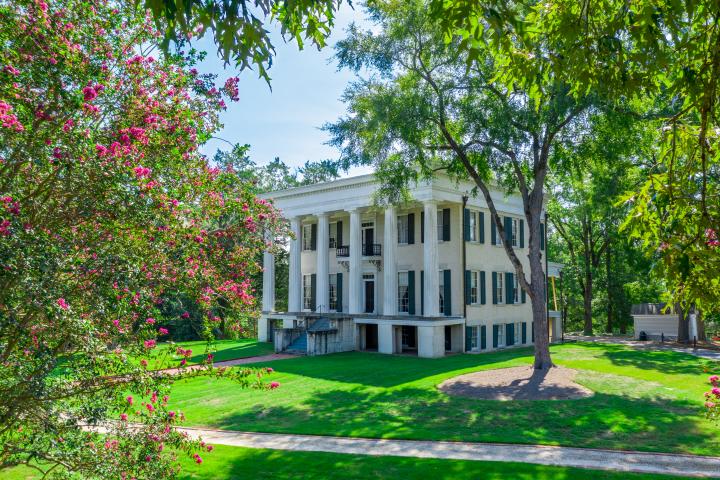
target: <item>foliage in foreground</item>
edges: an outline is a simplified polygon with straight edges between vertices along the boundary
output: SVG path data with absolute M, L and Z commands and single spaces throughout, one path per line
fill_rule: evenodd
M 276 212 L 231 171 L 212 167 L 197 149 L 219 127 L 218 112 L 224 108 L 224 98 L 237 99 L 237 78 L 215 87 L 213 76 L 201 75 L 192 66 L 197 57 L 152 52 L 159 33 L 146 13 L 131 6 L 83 0 L 20 0 L 0 5 L 0 349 L 0 466 L 40 460 L 55 472 L 75 472 L 91 478 L 164 478 L 174 476 L 178 467 L 171 450 L 198 456 L 202 446 L 177 433 L 173 427 L 181 415 L 170 407 L 167 396 L 174 376 L 149 373 L 146 360 L 129 362 L 130 358 L 148 357 L 167 330 L 158 326 L 174 317 L 185 318 L 190 307 L 201 314 L 206 338 L 219 323 L 232 332 L 256 312 L 256 302 L 249 278 L 258 271 L 257 253 L 266 248 L 265 234 L 281 234 Z M 244 386 L 263 386 L 260 371 L 212 369 L 210 356 L 201 368 L 181 375 L 212 375 L 232 378 Z M 103 438 L 82 429 L 80 425 L 102 423 L 110 430 Z M 167 310 L 165 303 L 185 298 L 187 310 Z M 130 427 L 128 421 L 145 421 L 143 427 Z

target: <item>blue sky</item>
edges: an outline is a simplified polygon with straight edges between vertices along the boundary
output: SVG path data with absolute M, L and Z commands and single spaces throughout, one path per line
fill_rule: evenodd
M 335 122 L 346 110 L 340 98 L 348 82 L 354 78 L 354 74 L 346 70 L 338 71 L 335 62 L 330 60 L 334 52 L 332 48 L 337 41 L 343 38 L 345 29 L 351 22 L 364 23 L 364 16 L 359 5 L 353 10 L 347 4 L 343 3 L 327 47 L 319 51 L 314 46 L 306 45 L 305 50 L 299 50 L 295 43 L 284 43 L 276 25 L 269 29 L 277 52 L 270 71 L 272 91 L 264 80 L 259 79 L 255 71 L 247 70 L 239 74 L 240 102 L 228 102 L 228 107 L 221 117 L 224 128 L 216 135 L 230 142 L 251 145 L 250 156 L 259 165 L 266 164 L 277 156 L 289 165 L 298 166 L 309 160 L 336 159 L 339 153 L 336 149 L 324 144 L 330 137 L 319 128 L 326 122 Z M 204 38 L 195 46 L 208 52 L 206 60 L 200 65 L 199 70 L 219 74 L 218 83 L 224 83 L 224 79 L 238 74 L 233 65 L 223 69 L 223 62 L 217 58 L 215 47 L 208 38 Z M 203 147 L 203 152 L 211 156 L 219 148 L 226 150 L 232 148 L 225 141 L 213 140 Z M 367 173 L 368 169 L 352 169 L 351 174 Z

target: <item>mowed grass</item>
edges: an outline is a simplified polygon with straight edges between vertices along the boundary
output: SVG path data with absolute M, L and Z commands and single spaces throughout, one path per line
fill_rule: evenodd
M 201 363 L 207 358 L 208 353 L 213 353 L 215 362 L 237 359 L 270 354 L 274 352 L 272 343 L 259 342 L 253 339 L 240 339 L 238 340 L 217 340 L 210 343 L 203 341 L 189 341 L 173 343 L 165 342 L 158 345 L 149 361 L 149 368 L 156 369 L 179 367 L 183 357 L 176 353 L 178 347 L 193 350 L 186 363 L 191 365 Z
M 184 411 L 190 425 L 249 431 L 368 437 L 565 445 L 569 446 L 714 455 L 720 455 L 720 430 L 703 417 L 703 399 L 709 373 L 720 371 L 718 364 L 678 352 L 636 350 L 626 346 L 588 343 L 556 345 L 551 348 L 555 363 L 580 370 L 576 380 L 594 391 L 594 396 L 583 400 L 495 402 L 448 396 L 437 390 L 436 385 L 448 378 L 473 371 L 522 365 L 531 362 L 532 350 L 527 348 L 476 355 L 463 354 L 434 359 L 355 352 L 268 362 L 276 371 L 268 378 L 280 382 L 281 387 L 272 391 L 245 390 L 229 380 L 199 378 L 178 382 L 173 389 L 172 406 Z
M 660 478 L 679 479 L 684 477 L 635 474 L 515 463 L 466 461 L 395 457 L 379 457 L 313 452 L 295 452 L 216 446 L 215 451 L 204 456 L 204 464 L 198 465 L 187 459 L 183 459 L 183 470 L 179 477 L 183 480 L 244 480 L 248 479 L 291 480 L 324 479 L 331 480 L 358 479 L 385 479 L 424 480 L 428 478 L 439 480 L 568 480 L 572 479 L 595 480 L 648 480 Z M 26 467 L 18 467 L 0 471 L 0 478 L 7 480 L 40 480 L 41 476 L 37 471 Z

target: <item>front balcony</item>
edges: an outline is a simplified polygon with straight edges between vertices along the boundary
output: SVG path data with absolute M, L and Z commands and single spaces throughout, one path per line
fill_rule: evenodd
M 382 255 L 382 251 L 381 244 L 362 244 L 362 257 L 379 257 Z M 350 255 L 350 246 L 341 246 L 336 248 L 336 257 L 343 258 L 348 258 Z
M 336 248 L 336 256 L 338 257 L 342 257 L 346 258 L 349 257 L 349 246 L 340 246 Z

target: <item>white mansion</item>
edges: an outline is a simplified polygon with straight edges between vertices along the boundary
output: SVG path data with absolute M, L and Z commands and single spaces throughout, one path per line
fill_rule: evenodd
M 290 222 L 294 237 L 289 244 L 289 287 L 288 312 L 275 312 L 274 259 L 268 252 L 264 258 L 263 312 L 258 327 L 260 341 L 274 341 L 276 351 L 292 350 L 313 354 L 353 350 L 372 350 L 384 353 L 414 353 L 423 357 L 440 357 L 447 352 L 482 351 L 532 343 L 535 334 L 530 306 L 504 251 L 484 200 L 470 195 L 472 184 L 457 184 L 444 177 L 423 183 L 411 190 L 412 201 L 402 206 L 376 207 L 373 200 L 378 185 L 372 174 L 265 194 Z M 520 197 L 493 190 L 492 195 L 512 244 L 527 269 L 527 235 Z M 550 340 L 557 340 L 562 333 L 558 312 L 550 311 Z M 549 264 L 550 276 L 558 276 L 559 264 Z M 541 246 L 545 248 L 544 223 Z

